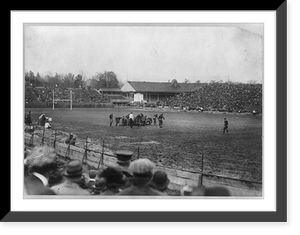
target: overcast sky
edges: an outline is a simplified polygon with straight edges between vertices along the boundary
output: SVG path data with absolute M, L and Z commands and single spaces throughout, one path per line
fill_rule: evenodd
M 111 71 L 115 72 L 120 80 L 143 81 L 159 81 L 164 82 L 176 78 L 180 83 L 187 79 L 194 83 L 197 79 L 203 82 L 213 80 L 222 81 L 245 82 L 251 80 L 262 82 L 263 78 L 263 24 L 223 25 L 205 25 L 201 26 L 189 25 L 174 26 L 166 25 L 125 25 L 121 26 L 103 25 L 32 25 L 24 25 L 24 47 L 25 71 L 39 72 L 43 76 L 47 74 L 64 73 L 83 73 L 86 79 L 91 77 L 98 72 Z

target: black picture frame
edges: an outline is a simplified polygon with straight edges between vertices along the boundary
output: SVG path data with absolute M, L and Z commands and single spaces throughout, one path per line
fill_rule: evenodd
M 253 10 L 257 11 L 264 10 L 269 10 L 276 11 L 276 92 L 277 96 L 276 103 L 276 172 L 276 211 L 217 211 L 183 211 L 169 212 L 165 211 L 161 212 L 139 211 L 124 211 L 114 212 L 110 211 L 100 212 L 85 211 L 67 212 L 53 212 L 45 211 L 41 212 L 35 211 L 11 211 L 10 169 L 7 172 L 6 178 L 8 184 L 6 189 L 2 195 L 2 205 L 1 222 L 286 222 L 287 220 L 287 1 L 278 1 L 269 3 L 273 6 L 264 7 L 257 3 L 250 6 L 244 5 L 240 7 L 231 8 L 227 5 L 221 9 L 211 8 L 200 10 Z M 6 158 L 4 163 L 7 169 L 11 168 L 10 160 Z

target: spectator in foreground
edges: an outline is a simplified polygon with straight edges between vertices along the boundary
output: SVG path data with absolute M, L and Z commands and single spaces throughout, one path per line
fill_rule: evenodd
M 95 179 L 97 175 L 97 171 L 95 170 L 91 170 L 89 171 L 89 175 L 88 182 L 86 184 L 87 188 L 91 190 L 94 186 L 96 181 L 96 179 Z
M 161 192 L 165 195 L 167 196 L 168 195 L 166 191 L 170 182 L 170 180 L 169 180 L 166 172 L 161 170 L 159 170 L 155 172 L 152 179 L 151 186 L 157 190 Z
M 185 185 L 180 191 L 180 195 L 183 196 L 191 196 L 193 189 L 193 187 L 189 185 Z
M 230 196 L 230 193 L 228 189 L 224 187 L 218 186 L 214 186 L 216 187 L 206 187 L 205 190 L 205 196 Z
M 157 190 L 152 188 L 149 184 L 151 180 L 153 175 L 152 170 L 154 169 L 155 165 L 155 164 L 148 159 L 144 158 L 142 159 L 138 159 L 132 162 L 130 166 L 129 165 L 129 170 L 133 173 L 133 177 L 129 180 L 131 184 L 129 187 L 124 189 L 119 195 L 140 195 L 147 196 L 145 195 L 163 196 L 163 194 Z
M 109 167 L 108 166 L 101 174 L 101 178 L 104 178 L 105 180 L 105 186 L 101 194 L 102 195 L 115 195 L 120 193 L 121 192 L 121 188 L 125 185 L 126 182 L 123 179 L 123 175 L 121 171 L 115 168 Z
M 63 171 L 63 175 L 65 179 L 61 184 L 56 185 L 50 188 L 57 194 L 60 195 L 89 195 L 89 191 L 85 190 L 79 186 L 79 183 L 82 182 L 82 174 L 84 171 L 83 165 L 82 165 L 81 161 L 77 160 L 71 160 L 68 164 L 65 170 Z
M 210 187 L 202 186 L 198 186 L 194 187 L 187 185 L 186 185 L 182 188 L 181 193 L 181 195 L 184 196 L 230 196 L 230 193 L 228 189 L 224 187 L 220 186 Z
M 97 195 L 101 194 L 105 187 L 106 179 L 101 176 L 103 171 L 106 169 L 104 167 L 100 167 L 97 172 L 97 174 L 95 178 L 95 184 L 93 185 L 90 193 L 93 195 Z
M 55 151 L 53 148 L 46 146 L 36 147 L 35 146 L 26 159 L 24 160 L 28 170 L 28 174 L 24 180 L 24 184 L 25 188 L 24 193 L 28 195 L 55 195 L 54 191 L 47 187 L 48 183 L 51 173 L 57 169 L 57 156 Z
M 55 172 L 51 173 L 48 181 L 48 187 L 50 187 L 50 188 L 54 186 L 55 185 L 62 183 L 62 182 L 64 179 L 61 171 L 60 170 L 56 170 L 58 171 L 53 171 Z

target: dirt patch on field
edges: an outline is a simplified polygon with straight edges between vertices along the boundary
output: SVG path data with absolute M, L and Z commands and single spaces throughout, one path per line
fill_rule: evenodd
M 163 128 L 154 125 L 138 127 L 109 126 L 109 121 L 108 117 L 111 112 L 116 116 L 122 116 L 130 111 L 129 110 L 119 109 L 74 109 L 73 111 L 67 110 L 54 111 L 48 110 L 49 116 L 54 118 L 53 129 L 59 130 L 62 136 L 62 141 L 66 138 L 70 132 L 74 133 L 77 137 L 76 145 L 80 147 L 84 147 L 88 136 L 88 147 L 101 150 L 103 141 L 106 149 L 112 153 L 121 149 L 127 149 L 133 151 L 135 156 L 145 157 L 150 159 L 158 165 L 166 167 L 195 172 L 201 172 L 202 166 L 202 157 L 204 173 L 207 173 L 247 180 L 262 182 L 262 116 L 226 114 L 214 114 L 191 112 L 165 112 L 165 118 Z M 229 135 L 222 135 L 223 123 L 224 116 L 229 119 Z M 157 113 L 157 111 L 145 111 L 144 109 L 143 113 L 150 117 Z M 40 111 L 33 113 L 33 119 L 39 115 Z M 133 115 L 137 114 L 133 111 Z

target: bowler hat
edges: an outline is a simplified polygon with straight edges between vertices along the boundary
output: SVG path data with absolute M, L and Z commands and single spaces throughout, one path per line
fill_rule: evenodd
M 76 160 L 71 160 L 67 165 L 66 169 L 64 170 L 63 175 L 67 176 L 68 177 L 76 177 L 81 176 L 81 175 L 84 171 L 83 166 L 81 162 L 82 161 Z
M 156 189 L 161 190 L 163 190 L 167 188 L 170 181 L 168 178 L 167 173 L 165 171 L 159 170 L 155 172 L 153 176 L 152 180 L 156 188 Z

